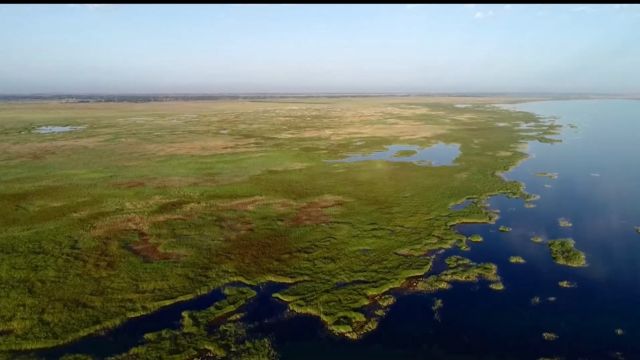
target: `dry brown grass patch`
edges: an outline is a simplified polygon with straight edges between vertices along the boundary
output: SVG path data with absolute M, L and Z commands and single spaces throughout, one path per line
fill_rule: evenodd
M 308 202 L 299 207 L 295 215 L 287 223 L 294 226 L 307 225 L 312 225 L 325 224 L 331 222 L 331 217 L 323 210 L 325 209 L 335 207 L 343 204 L 346 200 L 342 197 L 327 195 Z
M 168 252 L 164 252 L 159 249 L 163 242 L 154 242 L 149 234 L 149 229 L 152 224 L 178 220 L 188 220 L 184 217 L 179 215 L 158 215 L 150 217 L 145 217 L 138 215 L 127 215 L 99 223 L 91 231 L 91 235 L 101 241 L 103 252 L 109 248 L 114 246 L 116 239 L 127 233 L 134 232 L 137 236 L 138 240 L 129 246 L 129 249 L 135 254 L 147 261 L 170 260 L 178 259 L 182 256 L 176 253 Z

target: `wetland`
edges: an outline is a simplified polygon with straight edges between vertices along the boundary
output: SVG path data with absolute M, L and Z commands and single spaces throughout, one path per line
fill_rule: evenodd
M 130 359 L 163 358 L 416 358 L 526 358 L 639 356 L 640 316 L 637 308 L 640 247 L 634 226 L 640 221 L 640 210 L 631 199 L 639 197 L 640 166 L 632 155 L 640 151 L 631 134 L 640 130 L 638 102 L 630 100 L 547 101 L 498 106 L 494 98 L 469 98 L 463 107 L 458 99 L 419 97 L 373 98 L 290 100 L 82 104 L 1 102 L 0 106 L 1 222 L 0 249 L 0 357 L 29 359 L 70 357 Z M 29 130 L 61 123 L 83 129 L 44 136 Z M 565 136 L 568 130 L 581 132 L 579 138 Z M 526 314 L 515 322 L 512 314 Z M 543 187 L 550 178 L 554 187 Z

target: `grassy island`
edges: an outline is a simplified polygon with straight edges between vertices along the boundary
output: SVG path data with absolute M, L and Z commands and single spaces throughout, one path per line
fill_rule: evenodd
M 553 260 L 558 264 L 576 267 L 583 267 L 587 265 L 586 261 L 586 257 L 584 253 L 574 247 L 575 241 L 569 238 L 562 239 L 550 240 L 548 243 Z
M 434 313 L 434 319 L 438 321 L 441 321 L 440 312 L 439 313 L 440 309 L 444 306 L 443 300 L 438 298 L 435 298 L 433 304 L 431 308 Z
M 545 239 L 540 236 L 534 236 L 530 238 L 531 241 L 535 243 L 543 243 Z
M 574 282 L 569 281 L 565 280 L 558 282 L 558 285 L 563 288 L 573 288 L 577 287 L 577 284 Z
M 501 225 L 498 230 L 501 232 L 508 232 L 512 231 L 512 228 L 510 227 L 506 227 L 508 226 Z
M 510 256 L 509 258 L 509 262 L 511 263 L 518 264 L 522 264 L 526 263 L 526 260 L 520 256 Z
M 493 282 L 489 284 L 489 288 L 493 290 L 500 291 L 504 290 L 505 288 L 504 284 L 500 281 L 496 281 L 498 282 Z
M 453 282 L 477 282 L 481 280 L 490 281 L 489 288 L 496 290 L 503 290 L 504 286 L 497 271 L 498 269 L 496 265 L 491 263 L 475 263 L 466 258 L 458 256 L 451 256 L 444 261 L 448 265 L 448 269 L 438 274 L 430 276 L 426 278 L 414 279 L 407 282 L 404 287 L 412 291 L 427 292 L 433 292 L 450 289 Z
M 563 218 L 559 218 L 558 221 L 559 226 L 564 227 L 572 227 L 572 225 L 573 225 L 569 219 Z
M 455 98 L 421 97 L 368 97 L 115 103 L 6 102 L 0 104 L 0 263 L 5 271 L 0 271 L 0 352 L 54 347 L 117 326 L 128 320 L 233 283 L 255 285 L 273 281 L 290 285 L 274 295 L 296 313 L 318 316 L 333 334 L 356 339 L 376 327 L 378 318 L 366 309 L 377 299 L 411 279 L 430 273 L 434 254 L 442 250 L 465 247 L 466 237 L 455 230 L 456 223 L 492 223 L 496 217 L 481 204 L 495 193 L 529 200 L 521 184 L 500 176 L 527 157 L 521 146 L 529 141 L 553 142 L 560 125 L 542 121 L 532 114 L 490 107 L 491 98 L 467 98 L 475 106 L 458 109 Z M 355 153 L 383 151 L 390 144 L 408 144 L 425 148 L 441 142 L 459 145 L 460 152 L 453 166 L 429 167 L 398 161 L 328 162 Z M 198 332 L 199 325 L 183 324 L 183 328 L 149 336 L 149 343 L 131 351 L 139 353 L 171 348 L 187 352 L 216 341 Z M 445 290 L 450 282 L 475 280 L 500 281 L 494 264 L 471 264 L 458 259 L 424 287 Z M 83 130 L 46 134 L 33 132 L 38 126 L 80 126 Z M 242 333 L 239 323 L 222 316 L 222 331 Z M 450 205 L 470 198 L 479 199 L 460 211 L 452 211 Z M 192 331 L 187 346 L 175 345 L 178 334 Z M 222 345 L 214 354 L 236 354 Z M 226 307 L 205 312 L 209 318 Z M 267 344 L 257 346 L 268 353 Z M 241 297 L 233 308 L 247 300 Z
M 542 177 L 546 177 L 550 179 L 557 179 L 559 175 L 558 173 L 552 172 L 540 172 L 536 173 L 536 176 Z

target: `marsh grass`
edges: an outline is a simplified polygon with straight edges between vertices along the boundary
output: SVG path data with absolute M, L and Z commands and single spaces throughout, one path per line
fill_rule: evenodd
M 438 298 L 434 298 L 433 304 L 431 308 L 434 313 L 434 319 L 440 322 L 441 320 L 440 314 L 440 310 L 444 305 L 444 304 L 443 300 Z
M 505 289 L 505 288 L 504 284 L 500 281 L 496 281 L 498 282 L 493 282 L 489 284 L 489 288 L 496 291 L 501 291 Z
M 399 150 L 392 156 L 395 157 L 409 157 L 414 155 L 417 154 L 417 151 L 413 150 Z
M 559 174 L 554 172 L 539 172 L 535 174 L 537 175 L 535 176 L 546 177 L 554 180 L 558 178 Z
M 483 241 L 483 237 L 481 235 L 477 234 L 472 234 L 474 235 L 469 236 L 469 238 L 468 238 L 470 241 L 478 243 Z
M 575 288 L 577 287 L 577 283 L 565 280 L 558 282 L 558 285 L 563 288 Z
M 572 225 L 573 225 L 569 219 L 563 218 L 559 218 L 558 221 L 559 226 L 564 227 L 572 227 Z
M 534 236 L 529 239 L 532 241 L 532 242 L 540 244 L 540 243 L 544 243 L 544 238 L 543 238 L 540 236 Z
M 550 240 L 548 243 L 551 253 L 551 255 L 554 261 L 559 264 L 574 267 L 582 267 L 587 266 L 585 253 L 575 248 L 575 240 L 568 238 L 562 239 Z
M 468 259 L 460 256 L 455 255 L 444 259 L 448 269 L 437 274 L 412 280 L 404 284 L 404 287 L 414 291 L 431 293 L 451 288 L 451 284 L 457 282 L 469 282 L 490 281 L 489 287 L 495 290 L 502 290 L 504 287 L 498 274 L 498 269 L 496 265 L 492 263 L 475 263 Z

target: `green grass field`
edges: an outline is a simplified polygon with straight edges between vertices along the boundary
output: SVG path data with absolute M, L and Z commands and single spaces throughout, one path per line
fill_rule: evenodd
M 482 205 L 488 196 L 499 193 L 526 198 L 520 183 L 507 181 L 499 175 L 527 157 L 522 145 L 531 140 L 548 141 L 559 127 L 527 113 L 503 110 L 490 105 L 496 99 L 396 97 L 286 100 L 135 103 L 0 103 L 0 291 L 0 351 L 29 350 L 59 345 L 178 301 L 238 281 L 249 285 L 273 281 L 293 284 L 276 295 L 295 312 L 319 316 L 331 332 L 354 339 L 375 328 L 376 322 L 362 309 L 409 279 L 429 272 L 435 251 L 455 246 L 466 248 L 466 237 L 454 232 L 453 225 L 466 222 L 490 222 L 495 217 Z M 353 153 L 368 154 L 394 144 L 429 146 L 439 142 L 459 144 L 461 153 L 452 166 L 431 167 L 401 162 L 372 161 L 349 163 L 329 163 Z M 38 126 L 85 126 L 81 130 L 52 134 L 34 133 Z M 497 269 L 481 263 L 487 273 L 479 276 L 498 282 Z M 444 276 L 451 280 L 470 268 L 466 263 Z M 461 211 L 452 211 L 449 207 L 468 198 L 474 201 Z M 173 333 L 155 335 L 157 352 Z M 207 343 L 199 338 L 184 346 L 197 347 Z M 459 102 L 470 103 L 471 107 L 454 107 Z M 256 347 L 269 352 L 267 344 Z

